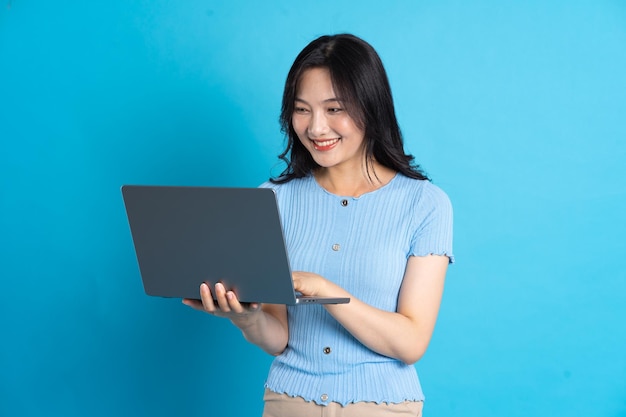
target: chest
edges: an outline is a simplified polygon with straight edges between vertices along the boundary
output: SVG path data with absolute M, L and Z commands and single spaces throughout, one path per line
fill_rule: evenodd
M 400 201 L 373 202 L 361 199 L 347 199 L 331 198 L 322 205 L 321 202 L 293 201 L 283 213 L 283 226 L 292 269 L 317 273 L 341 286 L 361 300 L 394 311 L 409 252 L 412 233 L 412 217 L 409 208 Z

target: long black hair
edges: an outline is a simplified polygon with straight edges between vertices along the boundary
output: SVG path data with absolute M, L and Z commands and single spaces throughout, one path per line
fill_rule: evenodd
M 280 119 L 281 130 L 287 137 L 287 147 L 278 157 L 288 165 L 279 177 L 270 180 L 275 183 L 282 183 L 306 176 L 319 166 L 299 140 L 292 126 L 292 118 L 298 84 L 303 73 L 310 68 L 325 68 L 329 70 L 333 88 L 342 100 L 342 104 L 358 126 L 364 131 L 365 154 L 367 162 L 373 157 L 378 163 L 412 178 L 425 180 L 429 179 L 418 165 L 414 164 L 414 157 L 404 152 L 402 135 L 396 117 L 389 81 L 381 60 L 373 47 L 363 40 L 351 34 L 339 34 L 330 36 L 322 36 L 308 44 L 296 58 L 287 76 L 283 95 Z

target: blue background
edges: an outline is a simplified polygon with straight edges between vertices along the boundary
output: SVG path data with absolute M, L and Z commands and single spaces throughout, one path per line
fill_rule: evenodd
M 271 358 L 246 342 L 232 325 L 186 308 L 177 300 L 152 299 L 143 292 L 119 189 L 123 183 L 255 186 L 283 169 L 275 157 L 284 147 L 277 121 L 284 78 L 297 52 L 318 35 L 348 31 L 365 38 L 378 50 L 388 70 L 407 147 L 454 203 L 456 265 L 451 267 L 437 329 L 427 354 L 417 365 L 427 397 L 426 416 L 626 416 L 626 275 L 623 264 L 626 251 L 626 3 L 622 1 L 380 1 L 252 2 L 110 0 L 106 2 L 2 0 L 0 8 L 0 416 L 79 416 L 142 415 L 231 416 L 260 415 L 264 380 Z

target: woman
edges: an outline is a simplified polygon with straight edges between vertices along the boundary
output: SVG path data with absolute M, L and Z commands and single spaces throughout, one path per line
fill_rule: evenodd
M 357 37 L 345 34 L 318 38 L 307 46 L 297 57 L 287 77 L 280 121 L 288 140 L 286 151 L 280 157 L 288 164 L 281 176 L 263 185 L 276 189 L 292 269 L 294 288 L 306 296 L 351 297 L 348 304 L 299 306 L 240 304 L 233 292 L 216 283 L 214 289 L 203 283 L 200 289 L 202 301 L 184 300 L 187 305 L 230 320 L 240 329 L 247 340 L 275 356 L 266 384 L 264 416 L 319 416 L 324 409 L 343 416 L 421 415 L 423 395 L 413 363 L 420 359 L 428 346 L 436 321 L 448 264 L 452 262 L 452 209 L 447 196 L 428 179 L 404 151 L 387 77 L 379 57 L 371 46 Z

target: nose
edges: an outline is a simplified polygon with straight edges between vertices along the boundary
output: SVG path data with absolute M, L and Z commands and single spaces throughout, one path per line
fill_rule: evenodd
M 311 138 L 318 138 L 322 137 L 330 131 L 326 118 L 325 114 L 322 112 L 312 112 L 309 122 L 308 129 L 308 133 Z

